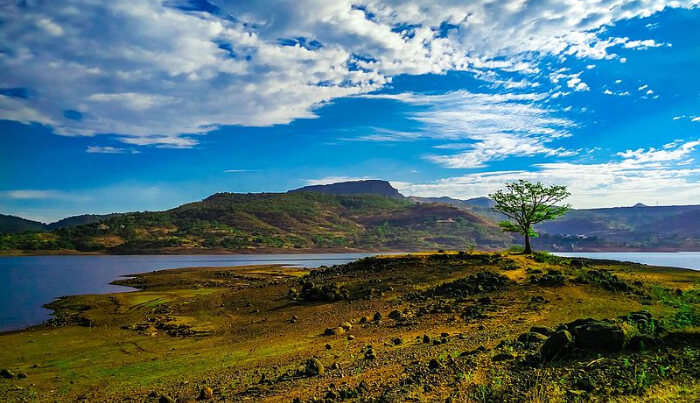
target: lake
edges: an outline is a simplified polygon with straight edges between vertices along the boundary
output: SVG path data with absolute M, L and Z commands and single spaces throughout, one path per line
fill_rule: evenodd
M 305 267 L 317 267 L 323 265 L 343 264 L 357 259 L 376 254 L 349 253 L 347 254 L 279 254 L 257 255 L 139 255 L 117 256 L 40 256 L 0 257 L 0 331 L 14 330 L 37 324 L 49 318 L 50 311 L 41 306 L 60 296 L 82 294 L 107 293 L 129 291 L 134 289 L 108 284 L 121 276 L 169 268 L 205 266 L 236 266 L 266 264 L 281 264 Z
M 235 266 L 265 264 L 281 264 L 308 267 L 341 264 L 374 254 L 351 253 L 347 254 L 281 254 L 259 255 L 142 255 L 120 256 L 44 256 L 0 257 L 0 331 L 19 329 L 40 323 L 49 318 L 50 311 L 41 306 L 61 296 L 79 294 L 120 292 L 133 290 L 127 287 L 117 286 L 108 284 L 123 275 L 169 268 L 204 266 Z M 662 253 L 562 253 L 558 255 L 630 261 L 648 264 L 690 268 L 700 270 L 700 252 Z
M 650 265 L 676 267 L 700 270 L 700 252 L 588 252 L 572 252 L 570 253 L 554 253 L 557 255 L 567 257 L 580 257 L 596 259 L 606 259 L 641 263 Z

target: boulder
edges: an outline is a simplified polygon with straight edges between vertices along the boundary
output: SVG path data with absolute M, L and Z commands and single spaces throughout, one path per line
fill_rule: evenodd
M 604 352 L 618 352 L 622 350 L 627 340 L 627 336 L 622 328 L 619 324 L 603 321 L 591 319 L 582 319 L 569 323 L 567 326 L 573 335 L 577 347 L 587 351 Z
M 159 397 L 158 402 L 161 403 L 175 403 L 175 401 L 173 398 L 166 394 L 163 394 Z
M 548 361 L 564 355 L 570 351 L 573 346 L 573 336 L 568 330 L 561 330 L 556 332 L 545 341 L 540 350 L 541 355 L 544 360 Z
M 1 369 L 0 372 L 0 377 L 7 379 L 11 379 L 15 377 L 16 375 L 11 371 L 7 369 Z
M 343 322 L 340 326 L 341 327 L 346 331 L 348 331 L 352 329 L 352 325 L 351 323 L 346 321 L 347 322 Z
M 373 317 L 373 320 L 375 321 L 379 321 L 383 318 L 382 317 L 381 313 L 377 312 L 376 311 Z

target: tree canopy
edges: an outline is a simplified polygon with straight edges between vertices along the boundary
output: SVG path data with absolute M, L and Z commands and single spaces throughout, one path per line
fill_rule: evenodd
M 560 205 L 570 194 L 565 186 L 559 185 L 545 186 L 539 182 L 533 183 L 523 180 L 515 182 L 506 184 L 505 188 L 489 195 L 495 202 L 493 209 L 508 217 L 512 221 L 504 221 L 499 224 L 504 231 L 519 233 L 525 237 L 525 254 L 532 253 L 530 238 L 539 236 L 532 227 L 537 223 L 559 217 L 568 211 L 570 205 Z

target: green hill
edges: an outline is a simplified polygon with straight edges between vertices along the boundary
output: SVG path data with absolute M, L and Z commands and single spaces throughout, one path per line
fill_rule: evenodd
M 0 233 L 18 233 L 32 231 L 43 231 L 47 229 L 47 226 L 43 223 L 26 219 L 19 217 L 10 215 L 6 215 L 0 214 Z
M 187 252 L 225 250 L 243 250 L 348 248 L 382 250 L 400 250 L 464 248 L 470 241 L 484 248 L 504 248 L 512 240 L 493 224 L 468 211 L 440 204 L 416 204 L 408 200 L 374 195 L 342 195 L 314 192 L 249 194 L 219 193 L 198 202 L 186 204 L 171 210 L 159 212 L 138 212 L 110 216 L 98 222 L 70 227 L 59 228 L 50 232 L 0 235 L 0 250 L 53 250 L 62 249 L 114 253 Z

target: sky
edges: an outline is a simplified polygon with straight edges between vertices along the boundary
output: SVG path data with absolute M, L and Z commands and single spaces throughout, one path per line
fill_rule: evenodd
M 484 196 L 516 178 L 569 186 L 573 208 L 629 206 L 639 202 L 651 205 L 700 204 L 700 1 L 628 0 L 412 0 L 337 0 L 255 1 L 235 0 L 49 1 L 27 0 L 0 3 L 0 212 L 50 222 L 69 215 L 167 209 L 220 192 L 280 192 L 306 185 L 358 179 L 387 179 L 405 195 L 465 198 Z

